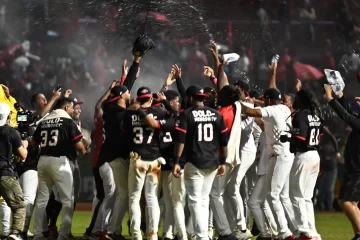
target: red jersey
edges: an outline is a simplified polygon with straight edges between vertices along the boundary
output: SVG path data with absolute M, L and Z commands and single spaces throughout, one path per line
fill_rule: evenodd
M 98 160 L 101 147 L 104 141 L 103 130 L 103 122 L 102 117 L 98 117 L 100 118 L 95 118 L 94 121 L 96 127 L 95 138 L 95 147 L 94 158 L 92 163 L 92 167 L 96 167 Z
M 230 135 L 234 120 L 235 116 L 235 109 L 233 105 L 231 105 L 226 107 L 221 107 L 218 111 L 220 112 L 223 117 L 225 124 L 228 129 L 227 135 L 229 139 Z

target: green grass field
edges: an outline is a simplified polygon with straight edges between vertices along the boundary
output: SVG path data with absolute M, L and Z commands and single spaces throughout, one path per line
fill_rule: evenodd
M 321 234 L 323 240 L 350 240 L 353 236 L 352 229 L 350 224 L 344 214 L 340 213 L 317 213 L 316 216 L 316 224 L 318 232 Z M 72 231 L 75 236 L 81 238 L 84 232 L 90 221 L 91 213 L 86 211 L 76 211 L 74 215 Z M 127 217 L 123 224 L 123 228 L 125 231 L 125 237 L 130 238 L 127 233 L 127 223 L 126 225 Z M 60 217 L 58 221 L 58 226 L 60 226 Z

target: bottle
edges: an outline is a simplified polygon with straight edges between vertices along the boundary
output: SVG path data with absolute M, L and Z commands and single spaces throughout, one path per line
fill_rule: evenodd
M 234 62 L 239 60 L 240 56 L 236 53 L 227 53 L 229 54 L 224 54 L 223 57 L 223 59 L 227 61 L 229 63 Z
M 277 64 L 280 56 L 277 54 L 273 56 L 271 63 L 276 63 Z

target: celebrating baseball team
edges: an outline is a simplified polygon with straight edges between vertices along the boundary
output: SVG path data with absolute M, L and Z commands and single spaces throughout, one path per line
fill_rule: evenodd
M 257 240 L 278 239 L 321 240 L 316 228 L 312 197 L 321 166 L 318 151 L 323 129 L 323 115 L 311 92 L 302 89 L 301 81 L 297 79 L 295 92 L 283 94 L 276 87 L 277 57 L 273 58 L 268 89 L 262 95 L 250 90 L 249 82 L 241 80 L 229 85 L 224 69 L 228 62 L 218 58 L 217 47 L 213 41 L 209 46 L 215 61 L 215 68 L 204 66 L 204 73 L 214 87 L 184 86 L 180 67 L 174 64 L 160 92 L 144 86 L 136 90 L 136 97 L 131 99 L 132 88 L 139 75 L 139 64 L 146 52 L 154 47 L 152 40 L 144 35 L 136 39 L 133 48 L 134 60 L 129 70 L 125 69 L 121 81 L 114 81 L 95 106 L 95 153 L 92 165 L 94 181 L 94 197 L 92 207 L 92 217 L 84 236 L 89 239 L 124 239 L 127 230 L 122 228 L 122 222 L 129 213 L 128 230 L 133 240 L 147 239 L 152 240 L 162 239 L 201 240 L 217 239 L 226 240 L 245 240 L 257 236 Z M 2 175 L 2 229 L 2 237 L 16 240 L 30 238 L 29 227 L 31 216 L 34 222 L 34 239 L 55 238 L 60 240 L 72 238 L 71 230 L 73 213 L 78 199 L 80 174 L 77 160 L 80 154 L 87 154 L 91 140 L 90 134 L 82 130 L 79 118 L 81 101 L 71 98 L 71 89 L 61 96 L 61 85 L 49 101 L 41 94 L 34 95 L 31 102 L 40 118 L 30 141 L 20 139 L 17 131 L 6 130 L 10 139 L 0 139 L 1 145 L 12 141 L 14 154 L 19 157 L 17 165 L 24 167 L 30 153 L 29 147 L 34 148 L 39 158 L 35 160 L 35 169 L 27 168 L 21 174 L 19 183 L 11 181 L 12 174 Z M 341 191 L 343 202 L 357 202 L 359 197 L 358 191 L 354 191 L 358 183 L 351 177 Z M 330 85 L 324 85 L 326 99 L 336 112 L 342 105 L 342 93 L 334 95 Z M 0 107 L 0 126 L 8 125 L 12 118 L 11 107 L 1 102 Z M 57 233 L 56 220 L 61 210 L 62 216 L 60 229 Z M 177 91 L 169 89 L 175 82 Z M 158 231 L 163 221 L 162 233 Z M 355 238 L 359 236 L 354 226 Z M 11 211 L 13 216 L 10 224 Z

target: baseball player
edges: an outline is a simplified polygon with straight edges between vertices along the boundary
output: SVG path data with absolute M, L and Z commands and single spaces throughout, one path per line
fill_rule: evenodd
M 295 235 L 290 231 L 286 217 L 284 208 L 286 208 L 287 214 L 294 217 L 293 208 L 289 199 L 289 180 L 290 170 L 292 166 L 294 157 L 290 152 L 289 147 L 289 143 L 280 143 L 280 135 L 289 130 L 291 126 L 291 113 L 288 107 L 281 104 L 281 93 L 276 88 L 268 88 L 264 94 L 264 103 L 265 107 L 260 109 L 254 109 L 243 105 L 244 112 L 247 116 L 264 118 L 264 128 L 266 136 L 267 151 L 270 156 L 269 161 L 267 177 L 267 188 L 269 192 L 268 197 L 275 219 L 277 223 L 277 227 L 280 237 L 286 240 L 296 239 Z
M 295 154 L 294 163 L 291 170 L 290 179 L 290 196 L 294 206 L 295 214 L 298 225 L 298 232 L 300 233 L 299 240 L 321 239 L 315 228 L 315 218 L 312 200 L 313 194 L 320 168 L 320 157 L 318 153 L 320 138 L 322 134 L 322 121 L 323 121 L 320 109 L 316 103 L 312 94 L 306 90 L 301 90 L 296 93 L 294 107 L 297 110 L 293 117 L 291 133 L 291 138 L 289 139 L 287 135 L 283 135 L 281 141 L 290 141 L 290 151 Z
M 224 198 L 229 198 L 228 192 L 234 192 L 231 196 L 235 195 L 235 188 L 234 179 L 236 179 L 236 171 L 233 171 L 240 162 L 239 150 L 241 135 L 241 106 L 239 102 L 241 95 L 241 90 L 233 86 L 227 85 L 222 88 L 219 93 L 219 104 L 221 107 L 219 110 L 223 117 L 226 125 L 229 130 L 227 136 L 229 140 L 228 145 L 228 156 L 226 160 L 226 170 L 224 175 L 215 179 L 210 194 L 210 205 L 213 211 L 214 217 L 215 229 L 218 236 L 223 239 L 231 239 L 236 237 L 231 233 L 233 232 L 228 222 L 228 219 L 225 213 L 224 204 Z M 226 208 L 234 208 L 231 204 Z M 239 191 L 238 187 L 236 191 Z
M 143 121 L 147 114 L 152 116 L 156 120 L 164 120 L 166 112 L 163 108 L 151 107 L 152 101 L 152 94 L 150 89 L 146 87 L 140 87 L 137 92 L 137 97 L 140 107 L 136 112 L 132 111 L 127 112 L 124 118 L 121 128 L 126 134 L 126 139 L 129 139 L 129 148 L 132 152 L 130 158 L 129 176 L 128 180 L 129 194 L 130 226 L 132 239 L 142 240 L 141 230 L 140 232 L 141 216 L 140 201 L 142 189 L 145 187 L 145 195 L 147 206 L 148 219 L 147 223 L 147 238 L 151 240 L 156 240 L 158 237 L 157 233 L 160 217 L 160 210 L 157 196 L 159 181 L 161 164 L 165 164 L 165 160 L 161 156 L 159 145 L 160 141 L 159 135 L 160 131 L 149 126 Z
M 187 90 L 186 103 L 190 107 L 180 114 L 180 120 L 177 129 L 179 136 L 176 141 L 175 158 L 176 156 L 173 174 L 176 178 L 181 176 L 181 168 L 179 162 L 183 152 L 186 160 L 184 171 L 184 176 L 185 184 L 188 195 L 188 203 L 193 222 L 194 229 L 197 240 L 208 240 L 209 195 L 212 187 L 212 184 L 216 175 L 221 176 L 226 172 L 225 162 L 227 155 L 227 138 L 226 134 L 227 130 L 222 116 L 215 110 L 204 105 L 204 100 L 207 96 L 202 89 L 196 86 L 190 86 Z
M 43 237 L 43 217 L 45 214 L 45 210 L 52 188 L 54 184 L 59 193 L 62 206 L 62 222 L 59 234 L 58 239 L 67 239 L 70 233 L 71 229 L 73 209 L 73 179 L 69 161 L 67 157 L 71 152 L 74 147 L 82 154 L 87 153 L 81 140 L 83 136 L 70 116 L 73 114 L 73 101 L 68 98 L 62 98 L 57 101 L 56 108 L 50 114 L 41 121 L 34 134 L 33 141 L 41 145 L 41 152 L 38 167 L 39 185 L 37 193 L 37 198 L 34 211 L 34 239 L 39 239 Z
M 120 126 L 126 112 L 126 104 L 130 99 L 130 94 L 127 88 L 123 85 L 119 85 L 112 88 L 109 98 L 103 108 L 103 117 L 105 140 L 101 148 L 98 161 L 95 167 L 93 168 L 93 172 L 95 181 L 97 197 L 99 201 L 95 207 L 95 208 L 91 223 L 87 231 L 92 230 L 92 235 L 99 237 L 102 240 L 108 238 L 107 232 L 105 231 L 107 228 L 106 219 L 112 208 L 115 200 L 115 184 L 113 171 L 109 163 L 118 158 L 121 158 L 122 162 L 119 164 L 123 164 L 126 170 L 126 155 L 128 154 L 126 146 L 126 141 L 120 129 Z M 117 211 L 114 216 L 118 218 Z M 121 145 L 120 149 L 116 144 Z
M 256 239 L 261 240 L 270 240 L 277 236 L 276 228 L 276 224 L 274 218 L 267 200 L 266 199 L 266 176 L 268 159 L 268 155 L 266 149 L 266 137 L 265 132 L 262 132 L 260 136 L 258 149 L 260 153 L 260 159 L 258 165 L 258 169 L 257 173 L 258 177 L 257 181 L 248 201 L 248 205 L 253 215 L 255 223 L 257 227 L 260 232 L 260 236 Z

